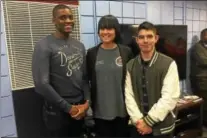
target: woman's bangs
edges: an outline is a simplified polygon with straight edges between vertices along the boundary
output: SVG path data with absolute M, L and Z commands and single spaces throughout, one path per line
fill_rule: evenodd
M 102 19 L 104 20 L 100 21 L 99 26 L 100 29 L 115 29 L 116 27 L 117 22 L 116 24 L 114 20 L 106 19 Z

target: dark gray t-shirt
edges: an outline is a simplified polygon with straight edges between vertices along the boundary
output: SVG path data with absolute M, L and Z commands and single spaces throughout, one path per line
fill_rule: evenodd
M 116 117 L 124 117 L 127 115 L 126 112 L 126 107 L 125 107 L 123 95 L 122 90 L 122 74 L 123 76 L 122 70 L 123 66 L 122 65 L 122 61 L 118 47 L 117 47 L 113 49 L 104 49 L 100 47 L 98 51 L 96 62 L 96 68 L 95 66 L 96 71 L 97 87 L 97 100 L 94 112 L 94 117 L 97 118 L 109 120 L 113 119 Z
M 62 109 L 67 113 L 71 107 L 71 103 L 79 102 L 84 99 L 84 91 L 86 97 L 89 98 L 89 89 L 86 72 L 85 57 L 85 49 L 83 44 L 76 40 L 72 38 L 68 38 L 67 40 L 57 38 L 52 35 L 48 35 L 48 36 L 39 41 L 36 45 L 34 49 L 32 64 L 32 70 L 35 87 L 37 92 L 44 96 L 44 98 Z

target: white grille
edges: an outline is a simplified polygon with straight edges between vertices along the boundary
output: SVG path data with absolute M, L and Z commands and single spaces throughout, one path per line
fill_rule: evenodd
M 12 90 L 16 90 L 21 89 L 33 87 L 33 82 L 31 68 L 31 63 L 34 44 L 43 37 L 53 32 L 54 32 L 54 26 L 52 23 L 52 9 L 57 4 L 45 3 L 33 2 L 11 1 L 7 1 L 3 1 L 3 6 L 5 22 L 6 32 L 6 37 L 8 54 L 10 71 L 11 80 L 12 86 Z M 79 15 L 78 6 L 69 5 L 73 11 L 75 19 L 75 28 L 73 34 L 72 32 L 72 37 L 76 38 L 76 39 L 80 40 L 80 36 Z

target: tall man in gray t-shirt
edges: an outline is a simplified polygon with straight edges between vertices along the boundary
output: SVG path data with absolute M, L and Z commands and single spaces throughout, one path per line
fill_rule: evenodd
M 43 107 L 43 119 L 47 127 L 50 136 L 64 137 L 68 137 L 72 136 L 77 137 L 81 135 L 82 131 L 82 127 L 84 122 L 83 118 L 89 106 L 89 87 L 86 73 L 85 54 L 85 49 L 83 44 L 69 36 L 74 26 L 73 14 L 71 10 L 68 6 L 64 5 L 56 5 L 53 10 L 53 22 L 56 28 L 56 32 L 41 39 L 36 45 L 34 49 L 32 64 L 32 70 L 35 87 L 36 92 L 43 96 L 45 100 L 45 103 Z

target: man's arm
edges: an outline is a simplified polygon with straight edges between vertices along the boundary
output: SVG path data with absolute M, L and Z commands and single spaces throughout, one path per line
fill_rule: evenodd
M 78 120 L 84 117 L 86 116 L 84 115 L 86 115 L 89 108 L 91 99 L 90 96 L 90 89 L 89 84 L 88 73 L 87 68 L 86 55 L 86 51 L 84 45 L 82 45 L 83 49 L 83 62 L 82 66 L 83 72 L 83 78 L 82 76 L 83 83 L 82 81 L 83 85 L 84 99 L 85 100 L 87 101 L 83 104 L 75 106 L 79 109 L 79 113 L 75 114 L 77 115 L 71 116 L 74 118 Z
M 85 101 L 86 99 L 89 103 L 91 100 L 90 89 L 89 84 L 88 73 L 87 68 L 86 55 L 86 51 L 84 46 L 83 59 L 83 81 L 84 85 L 83 83 L 84 88 L 83 86 Z
M 129 114 L 133 124 L 136 125 L 139 119 L 140 120 L 143 116 L 144 115 L 140 112 L 139 107 L 138 107 L 136 102 L 135 99 L 132 87 L 131 77 L 129 72 L 127 71 L 126 77 L 125 88 L 125 101 L 128 114 Z
M 36 91 L 37 92 L 42 95 L 45 99 L 54 104 L 63 110 L 68 113 L 71 109 L 72 105 L 70 104 L 59 95 L 50 84 L 50 77 L 49 72 L 50 64 L 49 66 L 50 60 L 50 54 L 51 52 L 49 48 L 45 46 L 47 45 L 47 44 L 43 42 L 39 43 L 37 43 L 34 49 L 32 61 L 32 71 L 34 83 Z
M 144 120 L 147 124 L 148 125 L 152 127 L 155 124 L 159 122 L 164 120 L 168 113 L 172 111 L 176 106 L 177 103 L 179 99 L 180 93 L 180 89 L 178 73 L 177 68 L 175 61 L 173 61 L 170 66 L 163 82 L 163 84 L 161 92 L 161 97 L 158 101 L 158 102 L 154 104 L 148 113 L 148 115 L 144 117 Z
M 202 49 L 197 45 L 195 45 L 195 47 L 192 52 L 192 55 L 196 61 L 196 62 L 199 66 L 206 67 L 207 67 L 207 49 Z

